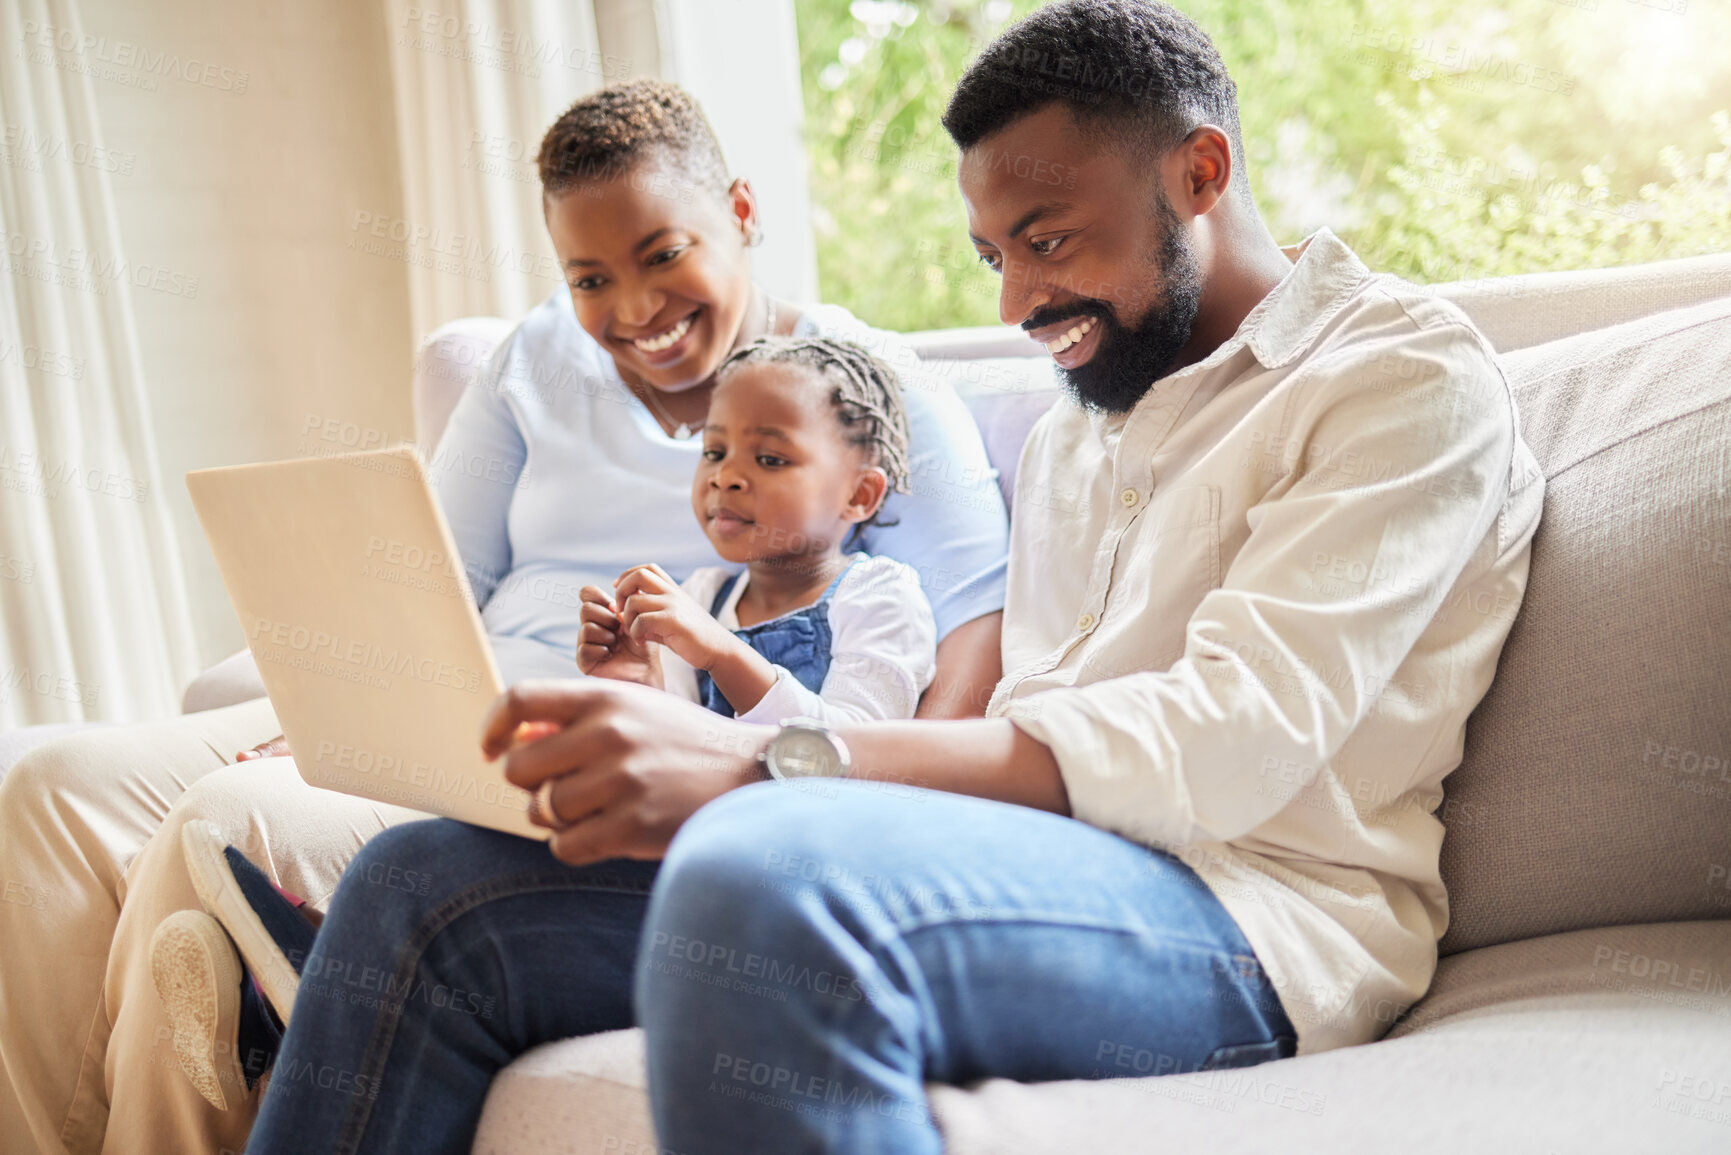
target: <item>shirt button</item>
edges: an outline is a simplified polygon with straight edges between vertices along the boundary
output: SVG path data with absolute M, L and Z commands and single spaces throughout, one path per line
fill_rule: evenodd
M 1134 507 L 1137 503 L 1139 499 L 1139 495 L 1135 489 L 1127 488 L 1122 491 L 1120 496 L 1122 504 L 1127 508 Z
M 1090 613 L 1083 613 L 1078 620 L 1077 627 L 1079 631 L 1087 631 L 1095 621 L 1094 616 Z

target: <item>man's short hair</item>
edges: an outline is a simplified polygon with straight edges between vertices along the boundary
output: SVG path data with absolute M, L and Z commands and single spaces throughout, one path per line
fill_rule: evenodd
M 545 195 L 559 196 L 580 184 L 616 178 L 647 158 L 676 165 L 695 185 L 725 198 L 730 184 L 719 143 L 698 104 L 686 91 L 672 84 L 651 78 L 607 86 L 576 101 L 557 119 L 544 136 L 538 156 L 539 174 Z
M 1213 123 L 1226 131 L 1232 148 L 1232 186 L 1248 204 L 1250 199 L 1238 113 L 1236 86 L 1212 41 L 1194 21 L 1170 5 L 1152 0 L 1061 0 L 1035 11 L 989 44 L 961 78 L 941 121 L 959 148 L 966 150 L 1010 123 L 1053 104 L 1061 104 L 1102 139 L 1117 138 L 1151 156 L 1165 154 L 1202 123 Z

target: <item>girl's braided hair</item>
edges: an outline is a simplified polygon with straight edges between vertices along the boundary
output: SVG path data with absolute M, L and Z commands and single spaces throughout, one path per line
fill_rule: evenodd
M 731 354 L 716 371 L 717 380 L 746 364 L 794 364 L 812 368 L 833 386 L 830 396 L 847 443 L 870 452 L 872 463 L 883 469 L 893 491 L 909 492 L 909 431 L 901 388 L 895 371 L 881 359 L 853 342 L 830 338 L 761 337 Z M 878 519 L 881 508 L 863 525 L 884 525 Z

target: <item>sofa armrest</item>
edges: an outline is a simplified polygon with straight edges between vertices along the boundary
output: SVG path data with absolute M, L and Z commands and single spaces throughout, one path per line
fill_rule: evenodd
M 244 649 L 213 666 L 194 678 L 185 691 L 182 705 L 183 713 L 192 713 L 234 705 L 267 696 L 250 651 Z

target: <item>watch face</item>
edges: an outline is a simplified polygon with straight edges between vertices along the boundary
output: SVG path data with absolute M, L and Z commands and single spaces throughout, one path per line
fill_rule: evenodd
M 833 739 L 821 731 L 790 727 L 783 730 L 774 741 L 771 753 L 776 771 L 785 778 L 831 777 L 840 774 L 841 766 Z

